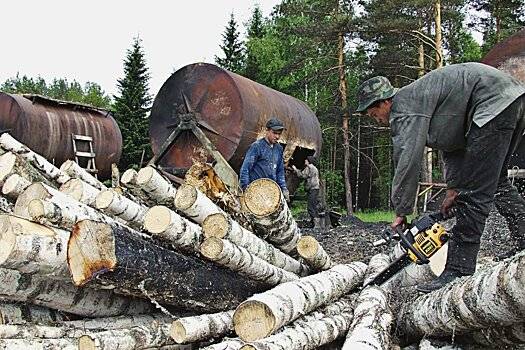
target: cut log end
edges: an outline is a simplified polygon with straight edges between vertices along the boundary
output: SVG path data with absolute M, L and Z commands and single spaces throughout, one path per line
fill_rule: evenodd
M 132 169 L 128 169 L 122 174 L 121 179 L 121 183 L 125 185 L 129 184 L 133 184 L 136 182 L 137 172 L 136 170 Z
M 3 183 L 6 179 L 14 170 L 17 158 L 16 155 L 11 152 L 8 152 L 0 156 L 0 183 Z
M 84 220 L 76 223 L 71 232 L 71 236 L 68 242 L 67 257 L 68 265 L 75 285 L 80 286 L 86 283 L 101 271 L 114 269 L 116 265 L 115 244 L 111 228 L 109 225 L 88 220 Z
M 252 182 L 246 189 L 244 195 L 244 199 L 246 207 L 252 214 L 263 217 L 273 213 L 278 210 L 281 200 L 281 191 L 277 183 L 272 180 L 264 178 L 262 178 Z
M 319 244 L 317 240 L 313 237 L 311 236 L 302 236 L 299 240 L 297 244 L 297 250 L 300 256 L 307 259 L 309 258 L 313 258 L 317 255 L 319 248 Z
M 54 204 L 38 199 L 34 199 L 29 202 L 28 207 L 29 216 L 34 220 L 37 220 L 41 218 L 48 217 L 52 211 L 54 206 L 52 205 Z
M 219 238 L 212 237 L 205 239 L 203 243 L 201 244 L 200 249 L 201 253 L 207 258 L 211 260 L 214 260 L 218 258 L 222 252 L 224 247 L 223 241 Z
M 173 321 L 170 330 L 170 335 L 175 341 L 176 342 L 180 344 L 184 343 L 186 340 L 186 330 L 184 326 L 181 322 L 177 320 L 178 321 Z
M 111 205 L 117 194 L 114 191 L 110 190 L 106 190 L 101 192 L 100 193 L 96 198 L 96 202 L 95 204 L 97 209 L 106 209 Z
M 256 350 L 258 349 L 254 346 L 247 344 L 245 345 L 242 346 L 242 348 L 241 346 L 239 350 Z
M 66 160 L 60 167 L 59 169 L 64 172 L 66 173 L 72 169 L 76 168 L 75 167 L 75 162 L 72 160 Z
M 189 208 L 194 204 L 197 199 L 197 189 L 193 186 L 185 184 L 178 188 L 177 192 L 175 196 L 175 207 L 180 210 L 185 210 Z
M 171 216 L 170 209 L 164 206 L 154 206 L 147 211 L 144 217 L 144 227 L 149 233 L 156 234 L 161 233 L 166 231 L 171 223 Z
M 224 238 L 229 230 L 229 221 L 226 215 L 222 213 L 216 213 L 210 215 L 206 217 L 202 224 L 202 229 L 204 237 L 211 237 Z
M 236 310 L 233 317 L 234 329 L 237 335 L 244 341 L 255 341 L 269 336 L 273 331 L 276 324 L 276 320 L 275 317 L 268 306 L 261 302 L 254 300 L 249 300 L 241 304 Z
M 2 193 L 7 196 L 11 198 L 17 198 L 31 183 L 30 181 L 23 177 L 17 174 L 11 174 L 5 181 L 2 187 Z
M 93 339 L 88 335 L 84 335 L 80 337 L 79 336 L 78 345 L 78 349 L 81 350 L 95 350 L 97 349 L 94 339 Z
M 141 169 L 139 171 L 136 178 L 136 183 L 139 185 L 149 182 L 152 178 L 154 174 L 154 170 L 153 168 L 148 166 Z
M 60 187 L 60 192 L 64 193 L 77 200 L 81 200 L 83 192 L 82 180 L 77 178 L 72 178 L 74 179 L 71 179 L 65 183 Z

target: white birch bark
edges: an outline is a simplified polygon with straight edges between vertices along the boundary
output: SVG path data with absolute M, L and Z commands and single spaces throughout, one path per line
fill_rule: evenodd
M 253 254 L 275 266 L 300 276 L 305 276 L 310 273 L 310 269 L 304 264 L 291 257 L 255 235 L 251 232 L 244 228 L 238 223 L 230 217 L 223 213 L 217 213 L 208 216 L 202 224 L 202 229 L 204 237 L 208 238 L 210 237 L 223 238 L 241 247 L 243 247 Z
M 34 152 L 24 145 L 15 139 L 8 133 L 5 133 L 0 136 L 0 146 L 5 149 L 18 154 L 31 163 L 36 168 L 42 172 L 45 177 L 60 184 L 64 183 L 71 178 L 40 155 Z
M 13 203 L 12 203 L 4 197 L 0 196 L 0 212 L 6 213 L 9 214 L 13 213 L 14 209 L 14 207 Z
M 0 299 L 7 300 L 30 303 L 82 316 L 93 317 L 101 317 L 114 316 L 126 314 L 140 314 L 149 312 L 154 309 L 151 304 L 146 301 L 120 296 L 108 290 L 98 290 L 87 288 L 77 288 L 72 285 L 59 280 L 52 280 L 36 275 L 26 275 L 14 270 L 4 269 L 0 268 Z
M 176 209 L 181 212 L 187 217 L 197 223 L 202 224 L 206 217 L 213 214 L 220 213 L 224 214 L 224 211 L 220 208 L 208 197 L 194 186 L 184 184 L 178 188 L 174 202 Z
M 222 337 L 233 330 L 233 323 L 232 319 L 234 310 L 223 312 L 180 318 L 172 322 L 170 329 L 170 334 L 176 343 L 182 344 L 202 341 L 212 338 L 218 338 Z
M 0 302 L 0 325 L 18 325 L 29 323 L 51 324 L 63 321 L 64 319 L 61 313 L 55 310 L 28 304 L 19 304 L 3 302 Z M 0 338 L 7 338 L 0 330 Z
M 172 317 L 159 313 L 155 313 L 151 314 L 146 314 L 123 316 L 86 319 L 62 322 L 61 325 L 65 327 L 89 330 L 109 330 L 130 328 L 143 325 L 147 325 L 149 326 L 157 324 L 169 324 L 173 321 Z
M 252 254 L 249 251 L 230 242 L 219 238 L 212 237 L 204 240 L 200 247 L 200 251 L 203 256 L 220 265 L 228 268 L 252 279 L 264 282 L 269 285 L 274 286 L 283 283 L 298 280 L 299 276 L 274 266 Z
M 60 170 L 72 178 L 76 178 L 81 180 L 86 183 L 100 190 L 104 190 L 108 188 L 104 184 L 74 161 L 72 160 L 67 160 L 61 165 Z
M 204 347 L 202 350 L 239 350 L 245 343 L 241 340 L 237 338 L 227 338 L 222 341 L 222 342 Z
M 12 174 L 7 178 L 2 186 L 2 193 L 7 197 L 16 200 L 21 193 L 29 186 L 31 185 L 31 182 L 25 178 L 17 174 Z
M 262 178 L 252 182 L 246 189 L 244 196 L 244 202 L 248 211 L 248 215 L 254 228 L 255 233 L 259 236 L 269 241 L 283 251 L 287 253 L 295 252 L 298 240 L 301 236 L 301 232 L 288 207 L 279 186 L 273 180 Z
M 24 219 L 9 215 L 0 215 L 0 267 L 18 270 L 23 273 L 38 273 L 39 275 L 52 277 L 62 279 L 69 278 L 69 273 L 66 261 L 66 249 L 69 236 L 69 232 L 59 229 L 47 227 Z
M 203 238 L 201 228 L 197 225 L 182 217 L 167 207 L 163 206 L 154 206 L 147 211 L 144 217 L 144 229 L 150 233 L 155 238 L 171 244 L 174 248 L 189 251 L 199 252 L 201 242 Z
M 444 336 L 469 332 L 472 330 L 497 326 L 501 327 L 523 322 L 523 316 L 525 312 L 525 290 L 522 286 L 525 282 L 525 251 L 512 258 L 490 266 L 482 266 L 473 276 L 465 277 L 453 282 L 438 290 L 418 298 L 412 303 L 404 305 L 397 320 L 398 329 L 409 339 L 420 338 L 424 335 Z
M 59 191 L 69 196 L 77 201 L 95 208 L 96 197 L 101 193 L 101 190 L 87 183 L 82 180 L 77 178 L 73 178 L 68 181 L 61 186 L 60 187 Z
M 162 205 L 175 209 L 174 204 L 175 196 L 177 191 L 174 185 L 160 174 L 155 168 L 149 166 L 144 168 L 143 168 L 138 172 L 136 180 L 137 185 L 147 194 L 150 199 L 154 200 L 157 204 Z
M 138 204 L 119 194 L 112 189 L 110 189 L 100 192 L 96 199 L 96 207 L 104 212 L 117 217 L 127 222 L 132 228 L 141 229 L 143 225 L 144 217 L 148 208 L 142 205 Z
M 370 260 L 366 271 L 364 280 L 363 285 L 365 285 L 375 278 L 378 274 L 388 267 L 388 265 L 392 262 L 389 256 L 385 254 L 375 254 Z
M 18 197 L 15 204 L 13 212 L 14 214 L 24 218 L 30 218 L 28 208 L 31 201 L 35 199 L 52 199 L 53 201 L 70 202 L 75 200 L 59 191 L 43 183 L 38 182 L 32 184 L 25 189 Z
M 0 339 L 0 350 L 78 350 L 77 343 L 76 339 L 65 338 L 63 339 L 37 339 L 39 340 L 31 339 Z
M 328 254 L 314 237 L 310 236 L 303 236 L 298 240 L 297 247 L 297 252 L 307 263 L 310 266 L 315 270 L 322 271 L 330 269 L 334 264 Z
M 120 184 L 124 187 L 126 191 L 125 195 L 131 199 L 147 206 L 153 206 L 159 204 L 154 200 L 152 200 L 149 196 L 137 183 L 137 178 L 138 174 L 136 170 L 132 169 L 127 169 L 122 175 L 120 180 Z
M 234 325 L 235 331 L 240 338 L 246 341 L 253 341 L 266 337 L 303 314 L 308 313 L 316 308 L 342 296 L 362 283 L 365 271 L 367 266 L 359 261 L 344 265 L 337 265 L 329 270 L 294 281 L 282 284 L 266 292 L 255 295 L 239 305 L 234 314 Z
M 6 152 L 0 156 L 0 186 L 12 175 L 16 174 L 26 179 L 31 182 L 48 181 L 41 172 L 41 171 L 32 166 L 29 162 L 19 155 L 12 152 Z

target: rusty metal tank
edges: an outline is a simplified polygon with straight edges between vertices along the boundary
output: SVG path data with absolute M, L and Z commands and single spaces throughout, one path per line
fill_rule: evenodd
M 72 135 L 90 136 L 93 140 L 92 145 L 96 155 L 95 160 L 99 178 L 103 179 L 111 177 L 111 164 L 119 161 L 122 150 L 122 136 L 117 124 L 108 111 L 85 105 L 56 100 L 37 95 L 19 95 L 0 93 L 0 129 L 8 131 L 13 137 L 58 166 L 68 159 L 74 159 Z M 78 151 L 88 151 L 89 143 L 78 141 Z
M 150 115 L 150 135 L 153 152 L 157 156 L 161 147 L 172 131 L 179 123 L 183 114 L 187 112 L 184 101 L 184 95 L 196 117 L 198 126 L 202 130 L 233 168 L 238 173 L 246 152 L 251 143 L 264 135 L 266 121 L 273 116 L 282 120 L 286 128 L 280 140 L 285 146 L 285 161 L 292 160 L 291 163 L 302 165 L 306 156 L 310 154 L 319 154 L 322 142 L 320 125 L 316 116 L 304 102 L 211 64 L 198 63 L 186 66 L 172 74 L 163 85 L 155 98 Z M 175 174 L 192 166 L 192 161 L 203 148 L 192 132 L 186 130 L 176 138 L 172 146 L 158 164 Z

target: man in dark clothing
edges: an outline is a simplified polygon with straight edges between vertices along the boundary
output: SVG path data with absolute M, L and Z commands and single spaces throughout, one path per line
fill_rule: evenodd
M 284 169 L 283 148 L 278 142 L 282 133 L 285 128 L 282 122 L 276 118 L 270 118 L 266 124 L 266 136 L 252 143 L 247 152 L 240 170 L 240 184 L 243 191 L 252 182 L 260 178 L 268 178 L 274 180 L 280 187 L 287 202 L 289 201 L 289 192 L 286 186 Z
M 308 156 L 305 160 L 305 168 L 302 170 L 297 169 L 293 164 L 292 167 L 294 171 L 298 177 L 306 180 L 305 186 L 308 196 L 307 207 L 308 213 L 315 229 L 321 229 L 319 214 L 318 210 L 319 206 L 318 200 L 319 194 L 319 174 L 318 169 L 314 166 L 315 158 L 312 156 Z
M 474 274 L 480 242 L 486 219 L 493 203 L 507 221 L 513 238 L 518 244 L 516 251 L 525 249 L 525 201 L 507 179 L 507 164 L 510 156 L 522 138 L 525 128 L 525 87 L 508 75 L 494 68 L 478 63 L 466 63 L 449 66 L 435 70 L 401 89 L 394 89 L 386 77 L 375 77 L 363 83 L 358 89 L 359 111 L 364 112 L 382 125 L 390 125 L 393 140 L 395 171 L 392 189 L 392 201 L 396 214 L 392 227 L 403 226 L 406 222 L 406 216 L 412 212 L 425 146 L 443 151 L 447 189 L 441 211 L 445 213 L 455 206 L 457 221 L 449 241 L 447 262 L 443 273 L 436 280 L 418 286 L 418 291 L 427 292 L 438 289 L 458 277 Z

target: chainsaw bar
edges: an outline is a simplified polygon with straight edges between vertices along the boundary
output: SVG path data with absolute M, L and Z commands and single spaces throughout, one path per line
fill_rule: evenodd
M 365 284 L 363 287 L 365 287 L 369 285 L 373 285 L 380 286 L 404 268 L 412 263 L 412 262 L 406 253 L 405 253 L 394 261 L 387 267 L 382 271 L 372 280 Z

